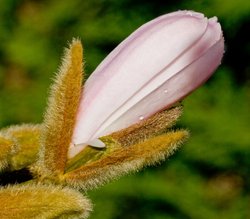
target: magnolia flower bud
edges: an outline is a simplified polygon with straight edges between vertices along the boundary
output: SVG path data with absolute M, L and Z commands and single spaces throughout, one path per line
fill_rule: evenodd
M 203 14 L 189 11 L 180 11 L 164 15 L 153 20 L 140 27 L 112 51 L 96 69 L 86 82 L 84 88 L 78 111 L 76 124 L 74 130 L 72 142 L 75 145 L 80 145 L 78 148 L 70 151 L 72 156 L 83 148 L 87 144 L 98 147 L 103 147 L 105 146 L 98 138 L 127 127 L 151 116 L 156 113 L 169 107 L 186 96 L 202 84 L 209 78 L 220 63 L 224 52 L 224 41 L 220 25 L 215 17 L 208 19 Z

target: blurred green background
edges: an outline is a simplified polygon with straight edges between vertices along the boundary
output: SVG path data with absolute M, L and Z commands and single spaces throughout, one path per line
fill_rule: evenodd
M 223 27 L 226 45 L 226 53 L 222 64 L 215 75 L 205 85 L 190 96 L 184 102 L 184 114 L 178 126 L 188 128 L 192 135 L 188 143 L 177 152 L 167 161 L 157 167 L 148 168 L 137 174 L 124 177 L 118 181 L 109 184 L 88 194 L 94 203 L 94 211 L 90 219 L 142 219 L 165 219 L 176 218 L 207 219 L 226 218 L 233 219 L 250 218 L 250 75 L 250 0 L 200 0 L 194 1 L 182 0 L 178 1 L 114 0 L 60 0 L 0 0 L 0 127 L 18 123 L 38 123 L 42 121 L 49 86 L 60 62 L 63 49 L 73 37 L 80 37 L 84 44 L 87 76 L 91 73 L 102 59 L 120 42 L 134 30 L 147 21 L 165 13 L 181 9 L 190 9 L 202 12 L 209 16 L 217 16 Z

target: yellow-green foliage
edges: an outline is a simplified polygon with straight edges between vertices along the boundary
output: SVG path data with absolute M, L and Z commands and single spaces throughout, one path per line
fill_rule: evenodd
M 40 143 L 41 125 L 34 125 L 24 124 L 24 125 L 17 126 L 19 125 L 9 127 L 2 132 L 4 134 L 13 142 L 15 146 L 13 146 L 11 152 L 9 156 L 8 165 L 10 170 L 18 170 L 28 166 L 36 161 L 38 157 L 39 147 L 40 149 Z
M 250 218 L 249 204 L 250 196 L 249 182 L 250 168 L 250 97 L 249 74 L 250 64 L 249 59 L 250 55 L 249 42 L 250 0 L 228 0 L 170 1 L 164 5 L 162 1 L 149 1 L 113 0 L 107 1 L 93 0 L 89 1 L 77 0 L 24 1 L 6 0 L 0 0 L 0 7 L 0 63 L 0 128 L 12 123 L 29 122 L 38 122 L 42 120 L 43 110 L 45 103 L 46 90 L 52 73 L 56 67 L 62 46 L 74 35 L 84 39 L 87 57 L 86 74 L 90 74 L 100 62 L 109 52 L 113 48 L 135 29 L 147 21 L 161 14 L 180 9 L 190 9 L 204 13 L 208 17 L 217 16 L 223 27 L 227 49 L 222 68 L 212 77 L 211 81 L 187 98 L 184 103 L 184 114 L 178 126 L 188 127 L 192 134 L 192 138 L 170 161 L 165 163 L 158 169 L 153 168 L 125 178 L 90 193 L 95 201 L 95 212 L 91 218 L 96 219 L 127 218 L 139 219 L 182 218 L 202 219 L 221 218 L 225 219 Z
M 48 104 L 43 123 L 39 125 L 29 125 L 13 126 L 2 131 L 0 138 L 0 170 L 7 167 L 11 171 L 25 168 L 30 170 L 33 174 L 33 179 L 24 186 L 11 186 L 0 189 L 0 202 L 4 203 L 0 212 L 0 218 L 86 218 L 91 208 L 90 202 L 76 191 L 60 186 L 68 186 L 85 191 L 92 189 L 130 172 L 137 171 L 145 167 L 164 160 L 173 153 L 188 136 L 188 132 L 183 130 L 175 131 L 168 130 L 182 114 L 182 106 L 176 106 L 155 115 L 141 122 L 107 136 L 100 137 L 107 147 L 98 149 L 87 146 L 74 158 L 68 159 L 68 150 L 70 146 L 82 89 L 83 67 L 82 46 L 80 40 L 73 40 L 64 57 L 62 65 L 51 89 Z
M 61 183 L 65 183 L 86 190 L 91 189 L 99 186 L 113 179 L 132 171 L 137 171 L 145 166 L 150 165 L 163 160 L 174 152 L 178 146 L 188 137 L 188 133 L 185 131 L 169 132 L 166 134 L 162 134 L 168 130 L 166 129 L 173 125 L 180 116 L 183 108 L 179 105 L 168 110 L 158 113 L 144 121 L 102 138 L 107 148 L 101 149 L 97 149 L 90 147 L 86 147 L 83 151 L 73 158 L 68 161 L 65 172 L 67 173 L 61 177 Z
M 138 123 L 127 128 L 111 134 L 111 136 L 124 146 L 128 146 L 145 140 L 149 138 L 160 134 L 164 132 L 168 128 L 174 125 L 177 120 L 181 115 L 182 111 L 182 107 L 181 106 L 177 106 L 167 110 L 157 113 L 151 117 Z
M 77 191 L 69 188 L 49 185 L 50 186 L 40 185 L 27 185 L 23 186 L 17 185 L 9 186 L 5 188 L 0 188 L 0 201 L 1 205 L 0 216 L 1 219 L 48 219 L 62 218 L 69 219 L 88 218 L 89 213 L 92 209 L 92 206 L 89 200 Z
M 54 174 L 63 173 L 67 158 L 68 147 L 69 147 L 73 130 L 81 92 L 82 78 L 83 74 L 82 53 L 82 46 L 80 40 L 73 40 L 70 48 L 66 50 L 62 65 L 59 72 L 56 76 L 54 85 L 52 86 L 44 121 L 44 129 L 42 130 L 41 143 L 42 148 L 41 153 L 41 163 L 38 165 L 43 165 L 45 169 Z
M 144 141 L 150 138 L 166 132 L 168 128 L 172 126 L 180 116 L 182 112 L 182 106 L 177 106 L 159 113 L 158 113 L 147 119 L 129 127 L 125 129 L 113 133 L 109 136 L 102 137 L 101 140 L 105 143 L 106 147 L 101 149 L 99 148 L 95 148 L 88 146 L 81 152 L 74 157 L 68 160 L 66 167 L 65 172 L 69 172 L 82 166 L 86 164 L 92 163 L 93 161 L 100 160 L 105 157 L 109 155 L 119 149 L 130 146 L 133 147 L 133 145 Z M 133 154 L 130 155 L 133 157 Z
M 112 179 L 120 176 L 132 171 L 137 171 L 146 166 L 152 165 L 165 159 L 173 153 L 183 141 L 187 139 L 188 135 L 188 131 L 171 131 L 171 132 L 151 138 L 143 142 L 133 145 L 129 147 L 123 147 L 114 151 L 105 157 L 91 163 L 85 165 L 79 168 L 64 175 L 64 179 L 66 183 L 78 188 L 86 190 L 94 188 L 106 183 Z
M 38 162 L 30 169 L 40 182 L 47 181 L 59 184 L 64 184 L 69 185 L 86 190 L 94 188 L 122 175 L 131 171 L 138 171 L 144 166 L 150 165 L 162 160 L 169 156 L 188 135 L 186 131 L 168 132 L 168 128 L 174 124 L 181 114 L 182 110 L 181 106 L 177 106 L 159 113 L 137 124 L 107 136 L 102 137 L 103 142 L 105 142 L 106 147 L 102 149 L 98 149 L 87 147 L 75 157 L 68 159 L 67 155 L 71 140 L 76 117 L 81 90 L 82 73 L 82 47 L 79 40 L 73 40 L 73 42 L 67 51 L 61 68 L 56 77 L 55 83 L 52 87 L 49 100 L 49 104 L 45 116 L 41 137 L 41 143 L 40 156 Z
M 9 158 L 12 148 L 14 144 L 13 141 L 12 141 L 1 135 L 0 136 L 0 172 L 7 167 L 9 162 Z
M 112 153 L 116 150 L 122 148 L 121 144 L 110 136 L 105 136 L 107 137 L 102 137 L 101 139 L 106 146 L 105 148 L 97 148 L 89 146 L 86 146 L 86 148 L 78 154 L 72 158 L 67 161 L 67 166 L 66 164 L 65 171 L 66 173 L 76 169 L 86 164 L 88 164 L 97 160 L 99 160 L 108 155 Z

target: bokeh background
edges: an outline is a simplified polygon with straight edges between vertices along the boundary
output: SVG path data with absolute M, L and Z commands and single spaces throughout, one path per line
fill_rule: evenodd
M 250 218 L 250 66 L 250 0 L 198 0 L 194 1 L 184 0 L 177 1 L 115 0 L 60 0 L 0 0 L 0 128 L 17 123 L 38 123 L 42 121 L 49 86 L 60 62 L 63 49 L 73 37 L 80 37 L 83 41 L 85 49 L 86 72 L 89 76 L 101 60 L 120 42 L 134 30 L 147 21 L 165 13 L 182 9 L 190 9 L 202 12 L 210 17 L 216 15 L 223 26 L 226 45 L 226 53 L 222 64 L 215 74 L 205 85 L 190 96 L 184 102 L 184 113 L 177 126 L 188 128 L 192 135 L 189 141 L 166 162 L 156 167 L 148 168 L 139 173 L 125 177 L 88 194 L 94 203 L 94 211 L 90 219 L 142 219 L 168 219 L 172 218 L 191 219 L 213 219 L 220 218 L 237 219 Z

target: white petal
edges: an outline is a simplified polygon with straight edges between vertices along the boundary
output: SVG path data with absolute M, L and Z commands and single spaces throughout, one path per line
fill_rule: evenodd
M 128 126 L 136 120 L 139 122 L 139 118 L 142 116 L 145 118 L 149 117 L 154 109 L 162 110 L 170 106 L 178 100 L 182 99 L 195 89 L 205 82 L 211 75 L 217 66 L 220 64 L 224 49 L 224 40 L 222 39 L 211 47 L 205 54 L 168 80 L 162 85 L 140 101 L 135 105 L 131 108 L 111 125 L 104 130 L 102 134 L 110 133 L 114 131 Z
M 88 145 L 93 147 L 100 148 L 104 148 L 107 146 L 103 143 L 105 142 L 103 142 L 99 139 L 94 139 L 86 143 L 88 144 Z
M 194 45 L 204 34 L 208 24 L 207 19 L 199 15 L 191 16 L 184 13 L 170 16 L 169 15 L 163 16 L 141 27 L 125 41 L 122 45 L 117 47 L 96 70 L 85 84 L 85 88 L 81 102 L 78 116 L 73 138 L 73 142 L 77 144 L 88 141 L 94 137 L 96 133 L 100 132 L 112 123 L 113 119 L 109 120 L 115 112 L 134 96 L 139 90 L 144 88 L 146 84 L 155 78 L 156 74 L 160 73 L 184 52 Z M 171 78 L 171 75 L 166 76 Z
M 134 117 L 134 120 L 129 120 L 125 123 L 119 123 L 118 118 L 122 116 L 128 111 L 136 104 L 148 95 L 174 76 L 174 75 L 178 73 L 207 52 L 211 46 L 213 46 L 216 42 L 220 40 L 221 36 L 221 28 L 219 24 L 209 20 L 209 24 L 205 33 L 201 39 L 194 45 L 190 48 L 184 52 L 165 68 L 160 72 L 151 80 L 126 102 L 107 119 L 98 130 L 93 137 L 106 135 L 115 131 L 119 128 L 125 128 L 129 125 L 128 123 L 132 124 L 138 122 L 138 117 Z M 164 101 L 160 107 L 155 109 L 147 115 L 150 116 L 160 110 L 165 107 L 168 103 Z M 161 96 L 166 96 L 168 92 L 169 92 L 167 88 L 155 98 L 161 99 Z M 208 72 L 204 71 L 200 73 L 200 69 L 197 76 L 204 77 L 206 78 L 207 76 L 202 74 L 207 74 Z M 145 114 L 145 110 L 146 109 L 142 108 L 138 114 Z M 180 99 L 177 93 L 176 95 L 176 101 Z M 116 123 L 116 126 L 112 125 L 112 123 Z M 156 100 L 149 100 L 154 102 Z
M 68 152 L 68 156 L 69 158 L 73 157 L 85 148 L 87 145 L 90 146 L 97 148 L 105 148 L 106 146 L 104 142 L 103 142 L 99 139 L 94 139 L 86 143 L 76 144 L 78 145 L 71 144 L 71 145 Z

